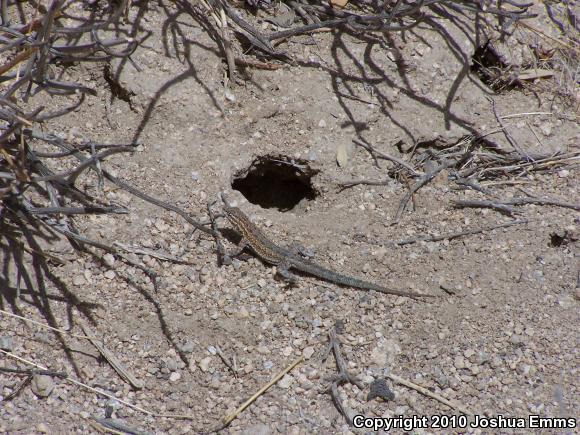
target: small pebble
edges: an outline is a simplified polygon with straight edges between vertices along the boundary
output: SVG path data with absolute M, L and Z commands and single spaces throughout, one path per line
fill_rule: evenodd
M 293 384 L 294 380 L 294 378 L 293 377 L 289 375 L 285 375 L 279 382 L 278 384 L 280 388 L 287 389 Z
M 454 364 L 455 368 L 460 369 L 464 369 L 466 366 L 465 362 L 465 358 L 462 356 L 456 356 L 454 359 Z
M 191 341 L 186 341 L 185 343 L 181 345 L 180 350 L 184 353 L 189 353 L 193 352 L 194 348 L 194 343 Z
M 227 88 L 225 88 L 224 93 L 224 95 L 227 100 L 231 102 L 235 102 L 236 101 L 236 97 L 234 93 L 232 92 Z
M 371 359 L 374 365 L 378 366 L 379 367 L 385 367 L 387 364 L 387 354 L 385 349 L 381 346 L 377 346 L 372 350 L 371 355 Z
M 115 263 L 115 257 L 110 253 L 105 253 L 107 254 L 103 255 L 103 261 L 107 267 L 113 267 Z
M 80 286 L 86 283 L 84 276 L 80 275 L 76 275 L 73 279 L 73 284 L 76 286 Z
M 205 357 L 207 358 L 203 358 L 199 363 L 199 365 L 200 369 L 204 372 L 206 372 L 210 369 L 209 368 L 212 358 L 210 357 Z
M 114 279 L 116 275 L 114 270 L 106 270 L 104 274 L 105 278 L 109 279 L 110 280 Z
M 13 338 L 10 336 L 0 336 L 0 349 L 4 350 L 5 351 L 10 352 L 14 349 L 14 345 Z
M 303 351 L 303 355 L 305 359 L 310 359 L 314 353 L 315 351 L 313 347 L 311 346 L 307 346 Z
M 386 401 L 390 401 L 395 399 L 395 395 L 389 387 L 385 379 L 383 378 L 379 378 L 374 381 L 370 386 L 370 390 L 367 396 L 366 400 L 368 401 L 372 400 L 377 397 L 381 398 Z
M 564 169 L 557 172 L 558 177 L 562 178 L 566 178 L 570 175 L 570 171 L 566 169 Z
M 33 392 L 37 397 L 41 398 L 45 398 L 49 396 L 52 392 L 54 388 L 54 383 L 51 377 L 46 375 L 34 375 L 31 382 L 31 387 Z
M 179 372 L 175 371 L 171 373 L 169 378 L 170 382 L 176 382 L 180 380 L 181 379 L 181 375 Z

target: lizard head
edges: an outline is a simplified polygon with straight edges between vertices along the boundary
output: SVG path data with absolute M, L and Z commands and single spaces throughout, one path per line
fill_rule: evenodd
M 227 199 L 224 193 L 221 193 L 220 195 L 223 202 L 223 211 L 227 218 L 235 225 L 239 226 L 244 222 L 245 217 L 242 211 L 238 208 L 231 205 Z

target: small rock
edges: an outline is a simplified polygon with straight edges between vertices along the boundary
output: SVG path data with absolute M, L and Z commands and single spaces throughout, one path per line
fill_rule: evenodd
M 566 178 L 570 175 L 570 171 L 566 169 L 564 169 L 557 172 L 558 177 L 562 178 Z
M 463 356 L 456 356 L 454 359 L 454 364 L 455 368 L 459 369 L 463 369 L 466 367 L 465 360 Z
M 383 347 L 377 346 L 372 350 L 371 355 L 372 362 L 377 366 L 380 367 L 385 367 L 387 364 L 387 355 L 385 350 Z
M 164 232 L 170 227 L 161 219 L 157 219 L 154 224 L 158 231 L 159 230 L 160 232 Z
M 491 362 L 491 366 L 494 368 L 496 368 L 500 367 L 503 363 L 502 359 L 498 356 L 494 356 Z
M 115 257 L 110 253 L 106 253 L 103 257 L 103 261 L 107 267 L 113 267 L 115 263 Z
M 540 130 L 544 136 L 550 136 L 552 133 L 552 124 L 548 122 L 541 124 L 540 126 Z
M 294 380 L 294 378 L 293 377 L 289 375 L 286 375 L 279 381 L 278 386 L 279 384 L 280 388 L 287 389 L 293 384 Z
M 198 276 L 197 271 L 193 268 L 188 268 L 184 271 L 184 275 L 192 282 L 195 282 L 198 278 Z
M 224 93 L 225 98 L 229 101 L 231 102 L 235 102 L 236 100 L 236 96 L 227 88 L 225 88 Z
M 395 395 L 390 389 L 385 379 L 383 378 L 379 378 L 374 381 L 370 386 L 370 390 L 367 396 L 367 401 L 373 400 L 375 398 L 379 397 L 386 401 L 390 401 L 395 399 Z
M 265 370 L 270 370 L 272 369 L 274 365 L 272 361 L 268 360 L 266 361 L 264 361 L 263 366 Z
M 312 346 L 308 346 L 303 350 L 303 354 L 304 358 L 308 360 L 309 359 L 311 358 L 315 351 L 313 347 Z
M 327 125 L 326 121 L 324 119 L 320 119 L 319 123 L 318 124 L 319 127 L 321 128 L 325 128 Z
M 176 382 L 180 380 L 181 379 L 181 375 L 179 372 L 175 371 L 171 373 L 169 378 L 170 382 Z
M 110 280 L 114 279 L 116 275 L 114 270 L 108 270 L 104 272 L 104 277 Z
M 80 286 L 86 283 L 84 276 L 80 275 L 76 275 L 73 279 L 73 284 L 76 286 Z
M 42 433 L 48 433 L 49 431 L 49 430 L 48 426 L 44 423 L 38 423 L 36 427 L 37 432 Z
M 13 338 L 10 336 L 0 336 L 0 349 L 4 350 L 5 351 L 10 352 L 14 349 L 14 345 Z
M 205 357 L 207 358 L 203 358 L 199 363 L 199 365 L 200 369 L 204 372 L 206 372 L 210 369 L 209 368 L 212 358 L 210 357 Z
M 426 356 L 427 359 L 433 359 L 437 357 L 438 355 L 438 349 L 435 347 L 433 347 L 429 349 L 429 351 Z
M 525 338 L 522 336 L 517 334 L 513 334 L 510 338 L 510 343 L 516 346 L 521 346 L 525 344 Z
M 41 398 L 45 398 L 49 396 L 52 392 L 54 388 L 54 383 L 51 377 L 46 375 L 34 375 L 31 382 L 31 387 L 33 392 L 37 397 Z
M 194 343 L 191 341 L 186 341 L 185 343 L 181 345 L 180 350 L 184 353 L 190 353 L 193 351 L 194 347 Z
M 173 371 L 177 370 L 178 366 L 178 364 L 176 360 L 172 358 L 169 358 L 165 360 L 164 359 L 165 367 L 170 370 L 168 371 Z

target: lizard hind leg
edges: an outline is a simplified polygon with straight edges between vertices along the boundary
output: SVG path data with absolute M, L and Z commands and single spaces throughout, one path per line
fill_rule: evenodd
M 297 276 L 293 274 L 289 271 L 290 265 L 286 263 L 281 263 L 277 265 L 277 274 L 286 282 L 291 285 L 295 285 L 298 281 Z

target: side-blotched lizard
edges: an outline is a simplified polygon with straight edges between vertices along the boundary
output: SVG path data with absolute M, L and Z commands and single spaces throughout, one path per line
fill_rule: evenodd
M 304 259 L 290 251 L 275 244 L 238 208 L 230 205 L 222 193 L 222 199 L 224 203 L 223 210 L 225 215 L 234 228 L 242 237 L 238 245 L 239 249 L 233 256 L 238 255 L 247 247 L 262 260 L 277 267 L 278 273 L 287 279 L 292 280 L 294 279 L 288 270 L 292 268 L 297 270 L 340 285 L 366 290 L 372 290 L 383 293 L 409 297 L 435 297 L 431 295 L 394 290 L 363 280 L 341 274 L 325 268 L 311 261 Z

